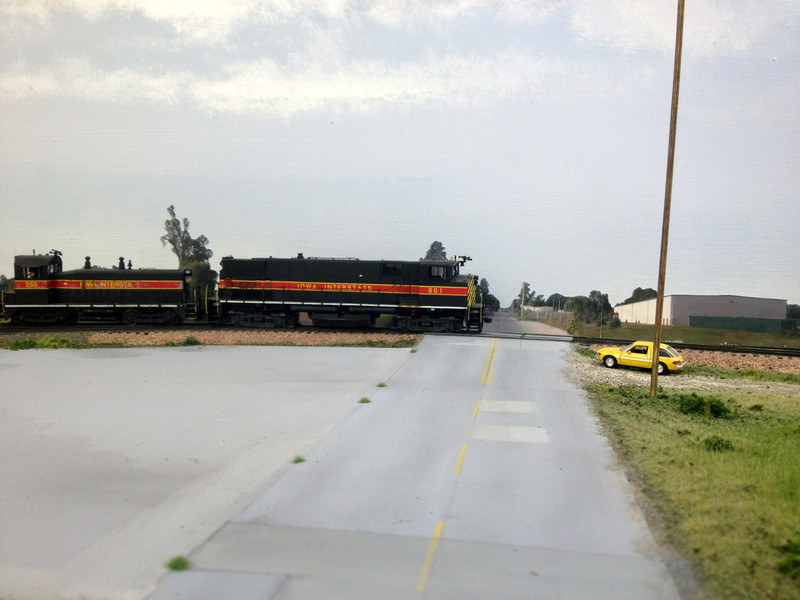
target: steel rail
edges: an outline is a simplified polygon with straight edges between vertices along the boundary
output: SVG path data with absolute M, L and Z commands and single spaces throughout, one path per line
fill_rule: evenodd
M 790 347 L 774 347 L 752 346 L 723 343 L 724 344 L 699 344 L 679 342 L 663 342 L 677 349 L 687 349 L 703 351 L 714 351 L 734 353 L 772 355 L 795 357 L 800 357 L 800 348 Z M 482 337 L 497 337 L 507 339 L 521 339 L 569 342 L 586 345 L 591 344 L 603 344 L 609 346 L 621 346 L 637 341 L 633 339 L 601 338 L 546 334 L 508 333 L 493 333 L 483 332 L 475 335 Z
M 190 322 L 179 325 L 153 327 L 144 325 L 96 324 L 83 324 L 61 327 L 46 324 L 21 327 L 8 324 L 0 324 L 0 335 L 25 333 L 50 334 L 77 332 L 128 332 L 137 333 L 155 331 L 178 331 L 201 330 L 234 332 L 239 331 L 252 331 L 254 328 L 229 327 L 197 322 Z M 566 334 L 546 334 L 489 332 L 485 331 L 481 333 L 423 332 L 411 332 L 429 335 L 455 335 L 469 337 L 548 341 L 575 343 L 584 345 L 595 344 L 603 344 L 609 346 L 620 346 L 629 344 L 637 340 L 618 338 L 604 338 L 573 336 Z M 788 347 L 769 347 L 728 344 L 699 344 L 664 341 L 676 349 L 687 349 L 703 351 L 715 351 L 735 353 L 800 357 L 800 348 Z M 408 332 L 389 329 L 333 328 L 320 328 L 305 326 L 291 329 L 281 328 L 280 331 L 290 331 L 373 332 L 407 334 Z M 263 331 L 273 331 L 273 328 L 264 328 Z

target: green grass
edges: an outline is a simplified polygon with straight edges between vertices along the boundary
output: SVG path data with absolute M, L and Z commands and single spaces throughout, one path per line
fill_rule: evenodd
M 730 345 L 773 347 L 800 347 L 800 338 L 786 335 L 758 333 L 692 327 L 674 326 L 662 326 L 661 341 L 664 343 L 677 342 L 714 345 L 726 343 Z M 654 325 L 622 323 L 621 327 L 611 328 L 607 325 L 601 327 L 595 324 L 579 323 L 578 329 L 574 334 L 579 337 L 592 337 L 608 339 L 652 340 L 654 333 Z
M 74 344 L 69 340 L 65 338 L 61 338 L 54 336 L 46 336 L 36 339 L 31 339 L 27 338 L 14 341 L 10 346 L 10 350 L 43 349 L 49 349 L 72 348 L 81 347 Z
M 588 387 L 589 397 L 613 445 L 652 505 L 651 516 L 656 516 L 665 539 L 688 560 L 694 564 L 711 598 L 800 598 L 800 420 L 800 404 L 796 397 L 751 393 L 663 392 L 653 399 L 646 387 L 597 384 Z
M 701 365 L 688 364 L 681 371 L 687 375 L 711 377 L 721 379 L 736 379 L 796 384 L 800 385 L 800 375 L 789 373 L 766 371 L 761 371 L 753 369 L 730 369 Z

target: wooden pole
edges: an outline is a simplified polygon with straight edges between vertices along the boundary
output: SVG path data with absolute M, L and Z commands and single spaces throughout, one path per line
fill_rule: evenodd
M 653 340 L 653 360 L 651 370 L 650 396 L 655 396 L 657 392 L 659 359 L 666 269 L 673 175 L 680 78 L 684 13 L 684 6 L 685 0 L 678 0 L 678 6 L 672 96 L 665 194 L 658 279 L 655 325 Z

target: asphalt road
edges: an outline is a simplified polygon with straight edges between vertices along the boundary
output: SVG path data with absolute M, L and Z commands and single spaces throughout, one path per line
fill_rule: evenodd
M 670 599 L 679 597 L 627 485 L 589 414 L 582 393 L 563 375 L 565 343 L 428 335 L 415 354 L 403 349 L 283 348 L 218 348 L 0 352 L 3 418 L 0 427 L 0 595 L 21 598 L 189 598 L 285 599 L 331 598 L 601 598 Z M 162 562 L 178 554 L 189 556 L 191 571 L 167 573 Z M 306 462 L 291 464 L 294 455 L 302 455 Z

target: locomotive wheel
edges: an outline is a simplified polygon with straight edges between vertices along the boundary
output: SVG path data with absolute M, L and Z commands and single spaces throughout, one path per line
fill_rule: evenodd
M 132 325 L 136 324 L 137 320 L 137 314 L 135 310 L 129 309 L 124 312 L 122 316 L 122 322 L 127 325 Z

